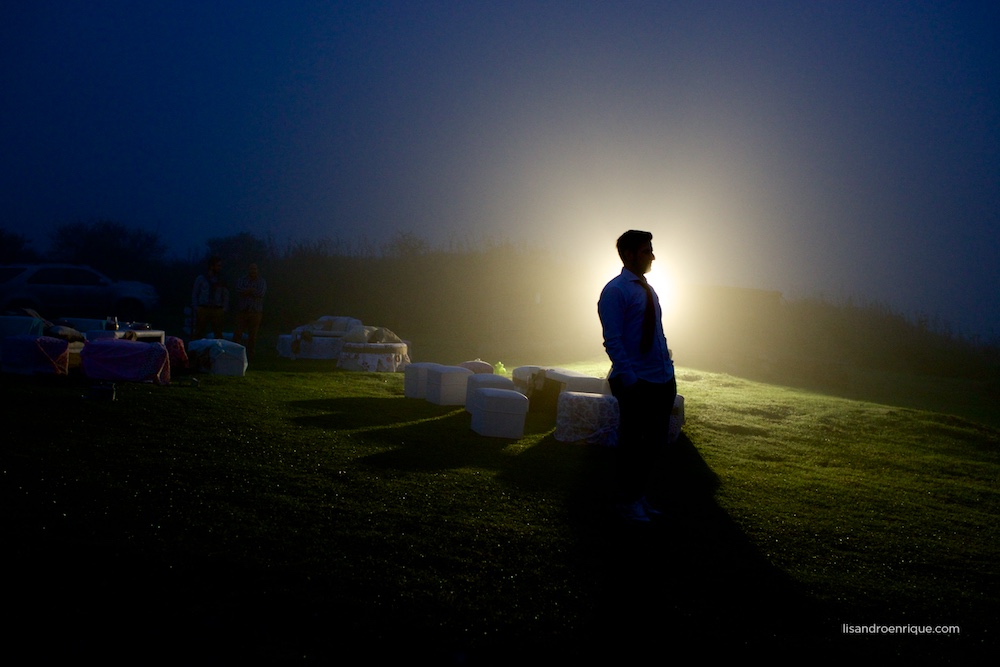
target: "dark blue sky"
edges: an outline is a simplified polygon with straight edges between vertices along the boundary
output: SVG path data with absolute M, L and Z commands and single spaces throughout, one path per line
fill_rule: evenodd
M 616 262 L 612 241 L 627 227 L 653 230 L 659 265 L 677 280 L 779 290 L 791 297 L 817 295 L 877 300 L 906 313 L 925 312 L 972 334 L 1000 335 L 1000 14 L 994 2 L 526 2 L 92 1 L 6 2 L 0 12 L 0 191 L 5 229 L 26 234 L 42 250 L 48 232 L 61 223 L 104 218 L 157 230 L 177 254 L 200 253 L 206 239 L 246 231 L 284 241 L 325 238 L 379 242 L 397 232 L 414 233 L 432 242 L 511 239 L 593 259 L 598 284 Z

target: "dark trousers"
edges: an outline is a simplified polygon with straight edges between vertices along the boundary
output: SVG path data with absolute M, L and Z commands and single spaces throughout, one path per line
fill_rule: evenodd
M 619 434 L 616 456 L 617 473 L 619 488 L 626 502 L 637 501 L 646 494 L 651 472 L 655 464 L 664 453 L 668 440 L 670 416 L 677 393 L 676 379 L 663 383 L 653 383 L 641 380 L 628 387 L 622 387 L 615 377 L 609 381 L 613 395 L 618 399 L 620 417 Z

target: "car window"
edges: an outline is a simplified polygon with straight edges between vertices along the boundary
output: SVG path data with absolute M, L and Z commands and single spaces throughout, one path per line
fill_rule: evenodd
M 0 267 L 0 283 L 6 282 L 21 274 L 26 270 L 22 267 Z
M 101 284 L 102 280 L 101 275 L 87 269 L 68 267 L 41 268 L 27 280 L 30 284 L 92 286 Z

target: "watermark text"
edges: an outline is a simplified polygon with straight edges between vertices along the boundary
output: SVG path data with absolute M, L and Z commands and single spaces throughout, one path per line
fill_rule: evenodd
M 906 624 L 872 624 L 858 625 L 845 623 L 841 625 L 841 634 L 850 635 L 957 635 L 962 633 L 958 625 L 928 625 Z

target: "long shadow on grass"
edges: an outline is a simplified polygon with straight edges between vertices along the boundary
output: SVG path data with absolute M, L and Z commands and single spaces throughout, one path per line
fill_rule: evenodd
M 516 627 L 491 641 L 475 642 L 463 656 L 464 664 L 502 664 L 525 659 L 566 662 L 601 659 L 620 664 L 644 663 L 650 653 L 665 657 L 690 652 L 702 657 L 723 650 L 745 657 L 758 655 L 787 662 L 821 654 L 826 660 L 865 657 L 900 658 L 899 641 L 856 641 L 841 634 L 841 622 L 857 622 L 856 613 L 811 598 L 799 583 L 774 566 L 715 499 L 721 481 L 702 458 L 695 443 L 683 434 L 654 472 L 651 498 L 665 513 L 647 525 L 624 524 L 616 514 L 613 501 L 613 449 L 557 443 L 552 434 L 552 419 L 529 414 L 524 442 L 478 436 L 470 430 L 470 417 L 463 409 L 404 399 L 348 398 L 301 403 L 300 423 L 349 434 L 360 465 L 407 473 L 469 468 L 496 471 L 493 479 L 512 488 L 511 496 L 532 504 L 540 498 L 562 504 L 562 517 L 573 538 L 575 553 L 552 554 L 569 578 L 563 593 L 567 623 L 543 622 Z M 909 643 L 909 652 L 925 650 L 928 644 Z M 443 647 L 450 650 L 455 639 L 442 636 Z M 530 560 L 524 566 L 545 569 L 545 564 Z
M 690 648 L 699 656 L 722 649 L 738 650 L 741 655 L 784 656 L 794 659 L 807 649 L 833 650 L 838 630 L 828 611 L 803 592 L 795 581 L 773 566 L 714 499 L 720 478 L 705 464 L 694 444 L 683 434 L 655 472 L 651 498 L 664 512 L 647 525 L 622 522 L 615 509 L 613 487 L 614 449 L 566 445 L 548 437 L 517 458 L 504 475 L 518 485 L 541 485 L 548 479 L 566 483 L 566 516 L 577 538 L 577 549 L 589 556 L 593 586 L 593 612 L 574 646 L 548 647 L 552 652 L 569 652 L 616 661 L 642 661 L 651 651 L 662 657 Z M 565 479 L 567 469 L 574 479 Z
M 462 410 L 403 400 L 388 405 L 384 399 L 351 398 L 317 402 L 305 407 L 321 413 L 302 418 L 315 426 L 358 433 L 376 451 L 360 457 L 361 463 L 379 468 L 414 472 L 470 467 L 497 470 L 497 480 L 527 494 L 542 493 L 565 503 L 564 517 L 575 537 L 577 553 L 570 558 L 582 564 L 577 572 L 582 613 L 576 630 L 557 638 L 526 629 L 517 642 L 480 648 L 478 654 L 468 656 L 486 662 L 523 657 L 632 659 L 639 660 L 651 650 L 675 652 L 682 646 L 699 650 L 722 648 L 794 658 L 801 652 L 833 649 L 839 630 L 831 615 L 767 560 L 714 499 L 720 481 L 684 434 L 655 472 L 652 499 L 664 508 L 664 515 L 647 525 L 623 524 L 614 510 L 612 487 L 613 449 L 557 443 L 550 432 L 552 421 L 532 415 L 526 430 L 541 439 L 529 447 L 510 452 L 510 440 L 480 437 L 470 431 L 470 417 Z
M 299 423 L 328 430 L 345 431 L 388 431 L 404 427 L 422 421 L 466 414 L 463 408 L 454 406 L 439 406 L 423 401 L 410 400 L 402 398 L 390 399 L 383 397 L 348 397 L 291 402 L 292 407 L 305 413 L 295 419 Z
M 694 444 L 683 433 L 655 472 L 651 500 L 664 511 L 649 524 L 624 524 L 616 515 L 609 497 L 592 492 L 606 483 L 607 472 L 613 468 L 613 450 L 591 451 L 590 479 L 584 479 L 570 499 L 572 519 L 582 547 L 599 554 L 601 591 L 591 636 L 596 638 L 594 649 L 610 656 L 638 648 L 631 640 L 642 636 L 674 651 L 685 646 L 697 650 L 726 648 L 748 654 L 796 656 L 830 644 L 837 632 L 821 607 L 808 597 L 791 578 L 773 566 L 714 499 L 720 480 L 704 461 Z
M 388 401 L 384 398 L 351 397 L 334 399 L 297 402 L 294 406 L 310 413 L 296 418 L 297 423 L 348 435 L 362 448 L 368 447 L 375 451 L 362 457 L 360 461 L 373 467 L 416 472 L 470 467 L 499 470 L 511 465 L 511 458 L 502 452 L 513 440 L 480 436 L 470 430 L 471 417 L 462 407 L 433 405 L 424 401 L 402 399 Z M 550 430 L 549 422 L 532 420 L 534 430 Z

